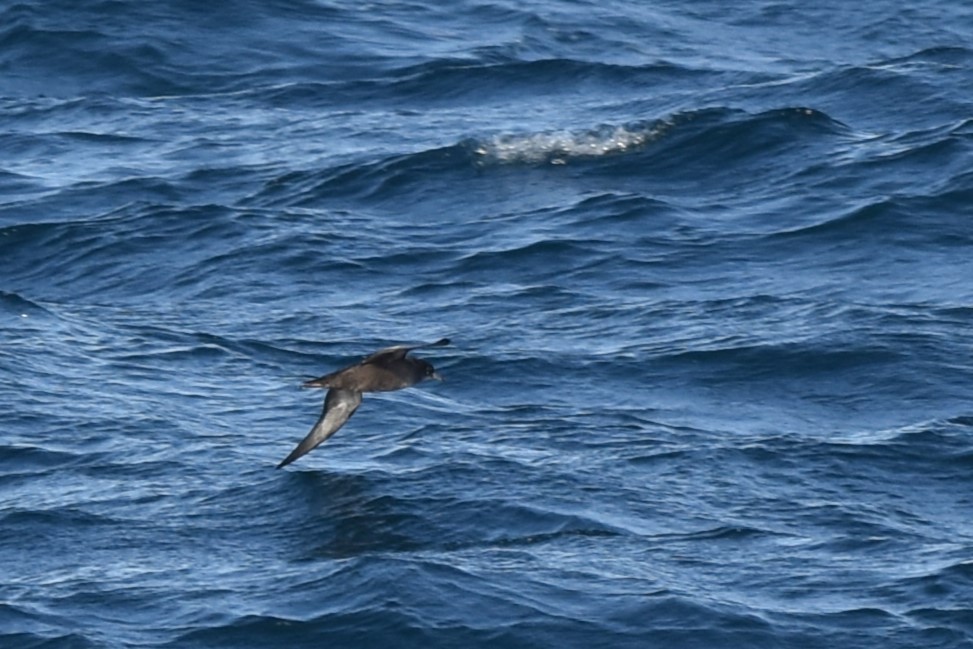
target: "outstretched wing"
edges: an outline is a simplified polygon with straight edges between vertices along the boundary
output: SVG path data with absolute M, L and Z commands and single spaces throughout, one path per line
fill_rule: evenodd
M 327 394 L 321 416 L 310 432 L 298 445 L 276 468 L 281 468 L 303 456 L 325 441 L 342 427 L 357 409 L 362 401 L 362 393 L 353 390 L 331 389 Z
M 412 350 L 430 347 L 449 345 L 451 341 L 446 337 L 435 342 L 429 343 L 410 345 L 401 345 L 384 348 L 375 352 L 364 359 L 361 364 L 380 362 L 386 362 L 403 358 Z

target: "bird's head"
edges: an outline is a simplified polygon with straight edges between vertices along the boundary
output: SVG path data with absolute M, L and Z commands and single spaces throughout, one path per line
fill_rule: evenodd
M 423 379 L 432 379 L 440 381 L 444 380 L 442 376 L 436 372 L 433 366 L 429 363 L 420 359 L 416 359 L 419 363 Z

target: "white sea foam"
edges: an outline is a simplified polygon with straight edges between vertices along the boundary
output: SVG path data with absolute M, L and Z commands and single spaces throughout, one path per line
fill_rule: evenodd
M 585 131 L 561 131 L 520 134 L 501 134 L 477 143 L 473 151 L 484 163 L 509 163 L 513 162 L 567 164 L 571 159 L 586 158 L 623 153 L 638 149 L 655 140 L 673 125 L 667 119 L 653 122 L 618 126 L 604 126 Z

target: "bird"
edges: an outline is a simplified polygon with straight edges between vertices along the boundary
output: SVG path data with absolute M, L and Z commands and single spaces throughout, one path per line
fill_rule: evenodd
M 361 403 L 364 392 L 391 391 L 412 386 L 426 379 L 443 380 L 430 363 L 420 358 L 408 356 L 409 352 L 416 349 L 448 345 L 451 340 L 444 338 L 435 342 L 411 345 L 397 345 L 378 350 L 357 363 L 326 375 L 303 383 L 304 388 L 328 388 L 321 416 L 308 434 L 276 468 L 282 468 L 308 453 L 335 434 L 355 412 Z

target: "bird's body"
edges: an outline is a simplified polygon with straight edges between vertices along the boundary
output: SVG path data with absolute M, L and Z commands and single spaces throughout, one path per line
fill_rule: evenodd
M 380 356 L 377 363 L 370 356 L 360 363 L 304 383 L 302 387 L 315 387 L 352 390 L 360 392 L 371 391 L 391 391 L 405 388 L 420 382 L 425 376 L 423 369 L 416 361 L 423 362 L 421 359 L 405 358 L 389 361 Z
M 413 349 L 450 344 L 448 339 L 442 339 L 434 343 L 419 345 L 402 345 L 379 350 L 358 363 L 321 377 L 304 383 L 303 387 L 314 387 L 329 388 L 321 416 L 311 431 L 277 468 L 285 466 L 309 452 L 326 440 L 345 424 L 361 403 L 363 392 L 388 391 L 402 389 L 416 384 L 427 378 L 441 379 L 431 364 L 421 359 L 406 356 Z

